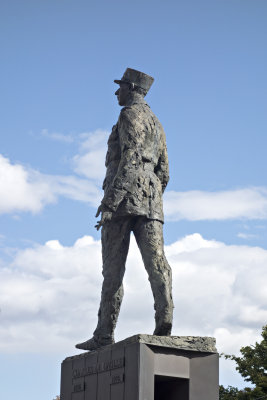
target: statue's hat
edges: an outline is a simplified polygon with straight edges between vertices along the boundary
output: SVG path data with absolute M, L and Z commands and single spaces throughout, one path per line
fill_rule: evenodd
M 149 90 L 154 80 L 154 78 L 140 71 L 129 68 L 127 68 L 122 77 L 121 80 L 114 80 L 115 83 L 119 84 L 122 82 L 128 83 L 132 83 L 137 86 L 147 91 Z

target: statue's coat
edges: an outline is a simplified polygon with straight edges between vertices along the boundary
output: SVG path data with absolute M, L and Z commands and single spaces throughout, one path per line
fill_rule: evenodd
M 156 219 L 163 222 L 162 194 L 169 180 L 169 172 L 165 133 L 159 121 L 145 101 L 141 97 L 131 105 L 122 109 L 117 123 L 113 128 L 108 141 L 108 150 L 106 158 L 106 176 L 103 184 L 104 196 L 102 203 L 107 207 L 114 212 L 114 216 L 133 215 L 143 215 L 150 219 Z

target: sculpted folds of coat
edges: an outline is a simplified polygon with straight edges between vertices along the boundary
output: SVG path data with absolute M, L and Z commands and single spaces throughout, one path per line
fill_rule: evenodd
M 129 215 L 143 215 L 163 222 L 162 198 L 162 194 L 169 180 L 169 173 L 165 134 L 162 126 L 145 101 L 141 99 L 122 109 L 119 118 L 118 123 L 113 127 L 112 132 L 108 141 L 108 150 L 106 158 L 106 165 L 107 169 L 106 176 L 103 187 L 105 193 L 102 203 L 114 212 L 116 216 Z

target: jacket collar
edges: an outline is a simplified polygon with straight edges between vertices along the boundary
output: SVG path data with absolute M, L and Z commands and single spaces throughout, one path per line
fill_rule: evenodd
M 146 101 L 145 101 L 143 96 L 137 93 L 133 93 L 133 96 L 130 98 L 125 106 L 125 107 L 129 107 L 135 104 L 143 104 L 147 105 Z

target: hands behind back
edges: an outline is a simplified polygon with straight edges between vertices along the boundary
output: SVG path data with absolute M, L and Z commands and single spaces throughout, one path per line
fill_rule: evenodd
M 98 207 L 98 209 L 95 217 L 98 217 L 100 214 L 101 212 L 101 220 L 97 221 L 97 225 L 96 223 L 95 227 L 98 231 L 106 222 L 111 220 L 112 216 L 112 212 L 107 210 L 102 204 Z

